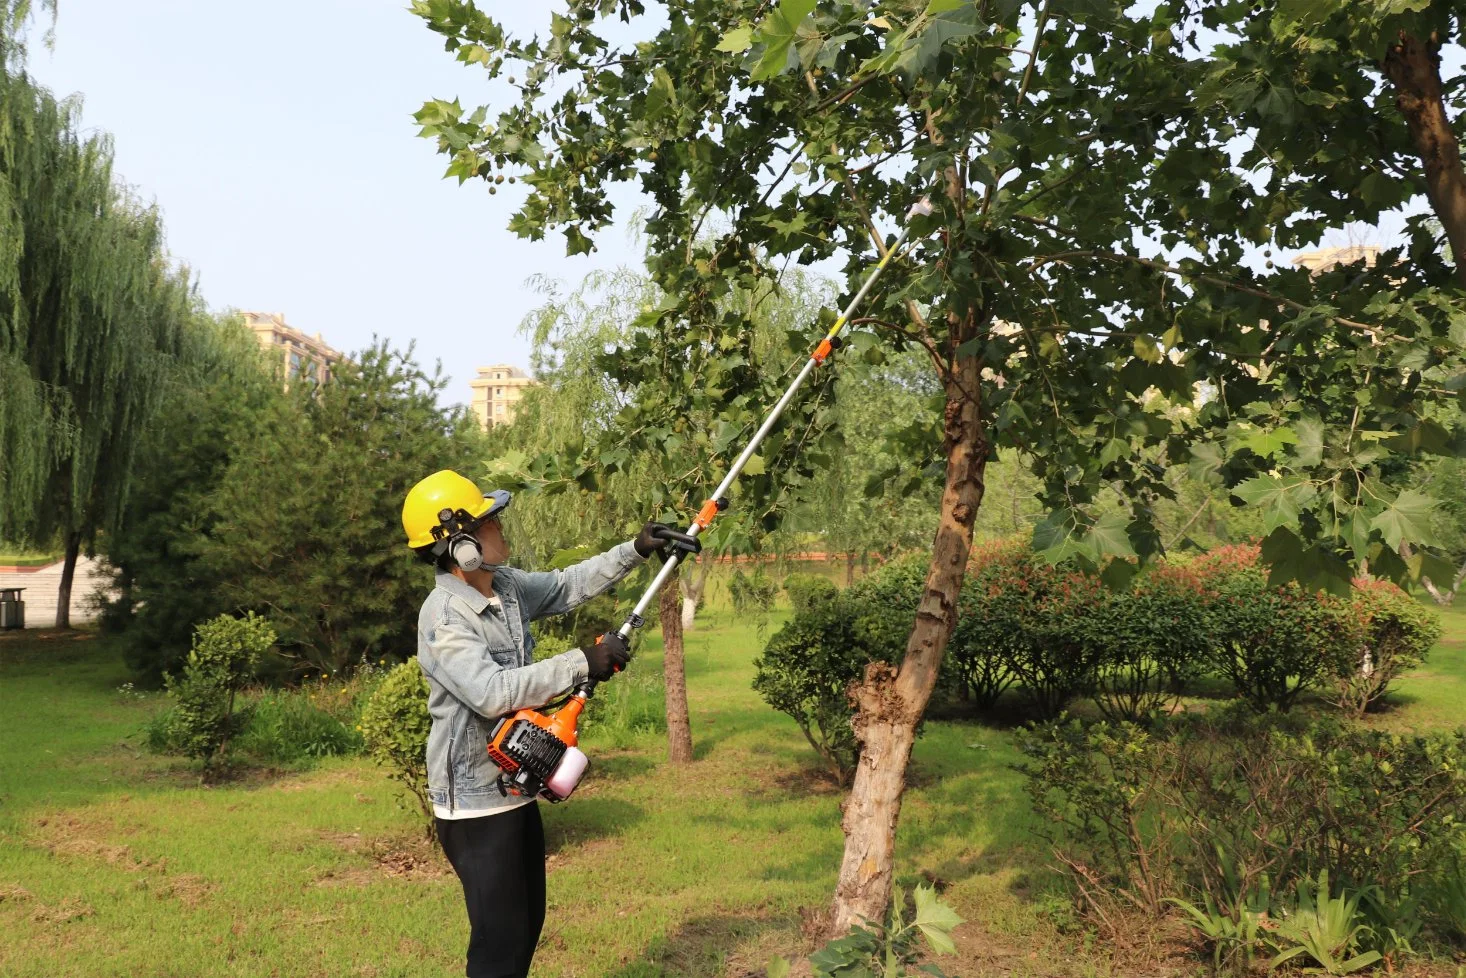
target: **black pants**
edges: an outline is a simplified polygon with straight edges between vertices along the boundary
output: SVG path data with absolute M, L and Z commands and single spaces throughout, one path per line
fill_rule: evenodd
M 523 978 L 527 976 L 545 917 L 546 884 L 544 831 L 537 803 L 532 803 L 502 814 L 458 820 L 435 820 L 443 850 L 462 883 L 471 930 L 467 956 L 466 978 Z

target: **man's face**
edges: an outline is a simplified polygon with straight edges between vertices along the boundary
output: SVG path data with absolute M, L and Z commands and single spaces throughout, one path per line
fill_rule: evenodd
M 510 554 L 510 549 L 503 533 L 498 517 L 484 521 L 473 534 L 482 550 L 484 564 L 500 565 L 506 562 Z

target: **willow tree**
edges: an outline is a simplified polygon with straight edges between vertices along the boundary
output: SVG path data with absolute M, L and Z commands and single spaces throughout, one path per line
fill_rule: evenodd
M 112 176 L 112 147 L 106 135 L 84 135 L 76 102 L 58 100 L 19 70 L 0 70 L 0 363 L 6 394 L 0 413 L 0 534 L 13 539 L 63 542 L 65 555 L 56 626 L 68 627 L 71 581 L 78 555 L 100 529 L 117 524 L 125 502 L 138 435 L 155 407 L 165 366 L 178 352 L 185 325 L 197 313 L 189 278 L 168 262 L 158 212 L 135 201 Z
M 1169 493 L 1166 466 L 1189 464 L 1267 515 L 1266 553 L 1279 576 L 1347 589 L 1350 563 L 1418 535 L 1420 499 L 1381 485 L 1377 468 L 1391 453 L 1438 447 L 1428 414 L 1454 391 L 1466 321 L 1454 299 L 1414 286 L 1382 298 L 1350 291 L 1351 276 L 1250 270 L 1243 258 L 1260 243 L 1295 248 L 1314 239 L 1321 223 L 1234 163 L 1236 125 L 1198 96 L 1213 67 L 1195 46 L 1198 29 L 1225 4 L 971 0 L 759 0 L 676 0 L 647 16 L 640 0 L 575 0 L 534 39 L 515 38 L 469 1 L 419 0 L 413 6 L 464 63 L 479 65 L 512 95 L 489 111 L 438 99 L 418 114 L 461 180 L 519 174 L 529 189 L 509 226 L 529 238 L 560 228 L 571 252 L 585 251 L 614 215 L 608 190 L 629 182 L 651 198 L 649 268 L 668 301 L 645 320 L 670 348 L 720 343 L 737 327 L 710 313 L 728 290 L 770 276 L 772 262 L 843 261 L 851 284 L 876 257 L 887 258 L 893 231 L 916 200 L 930 196 L 935 214 L 912 218 L 912 246 L 888 257 L 887 278 L 857 323 L 894 345 L 925 350 L 944 398 L 940 513 L 924 592 L 902 662 L 873 665 L 851 691 L 862 755 L 843 817 L 846 845 L 834 899 L 833 930 L 884 917 L 891 890 L 894 840 L 911 746 L 953 627 L 989 458 L 996 447 L 1016 448 L 1032 461 L 1051 515 L 1034 532 L 1045 554 L 1100 570 L 1117 587 L 1161 546 L 1152 511 Z M 719 390 L 736 421 L 764 403 L 732 404 L 749 387 Z M 635 347 L 623 353 L 628 372 L 645 362 Z M 1327 181 L 1327 158 L 1310 168 Z
M 738 326 L 718 342 L 675 346 L 646 322 L 670 302 L 644 273 L 626 268 L 594 274 L 567 296 L 556 292 L 526 320 L 535 343 L 535 369 L 544 385 L 530 393 L 505 438 L 510 450 L 492 470 L 501 483 L 535 488 L 543 501 L 527 507 L 529 536 L 579 554 L 598 537 L 631 532 L 649 516 L 680 524 L 714 483 L 720 470 L 754 433 L 747 417 L 741 427 L 728 418 L 725 395 L 761 375 L 771 384 L 788 370 L 790 341 L 800 342 L 803 324 L 816 315 L 827 285 L 797 269 L 751 290 L 734 289 L 720 299 L 721 313 Z M 800 463 L 778 480 L 761 479 L 703 539 L 706 555 L 663 588 L 657 605 L 663 636 L 669 760 L 690 763 L 693 753 L 681 634 L 692 618 L 682 599 L 685 584 L 694 609 L 712 556 L 739 540 L 747 544 L 762 537 L 788 499 L 778 491 L 786 474 L 796 481 L 810 476 L 817 462 L 830 460 L 828 389 L 810 398 L 797 412 L 803 421 L 793 437 L 776 440 L 770 460 L 759 457 L 752 467 L 757 474 L 793 461 L 798 444 L 809 443 Z M 635 370 L 626 362 L 628 350 L 636 350 Z

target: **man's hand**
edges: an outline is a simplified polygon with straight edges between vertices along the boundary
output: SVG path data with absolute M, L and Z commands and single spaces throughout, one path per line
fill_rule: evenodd
M 603 682 L 608 680 L 631 660 L 628 642 L 616 632 L 608 632 L 599 637 L 595 643 L 580 648 L 587 660 L 589 678 L 597 682 Z
M 696 538 L 678 531 L 668 525 L 653 521 L 648 521 L 633 542 L 634 549 L 642 558 L 649 558 L 654 552 L 664 557 L 669 546 L 687 555 L 699 553 L 702 545 Z

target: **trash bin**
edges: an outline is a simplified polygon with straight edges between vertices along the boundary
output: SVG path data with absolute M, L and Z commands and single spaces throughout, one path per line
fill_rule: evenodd
M 24 602 L 21 597 L 21 593 L 26 588 L 0 588 L 0 629 L 24 629 Z

